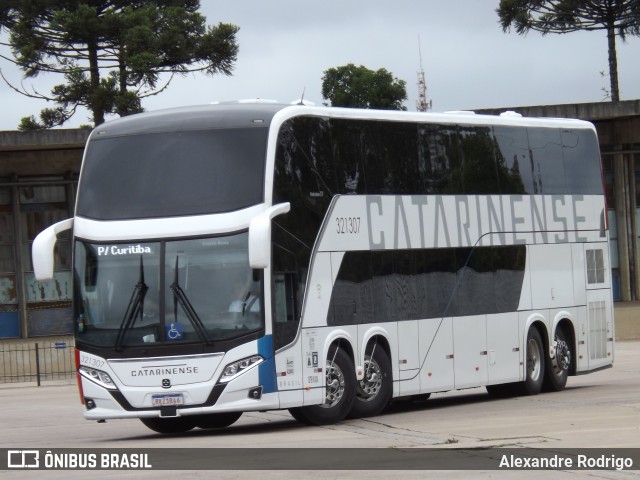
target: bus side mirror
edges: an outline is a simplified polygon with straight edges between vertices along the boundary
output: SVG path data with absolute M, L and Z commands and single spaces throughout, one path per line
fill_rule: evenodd
M 73 224 L 73 217 L 59 222 L 50 226 L 38 234 L 34 240 L 32 246 L 32 259 L 35 277 L 39 281 L 53 279 L 54 259 L 54 249 L 57 239 L 58 234 L 72 228 Z
M 249 226 L 249 263 L 251 268 L 258 269 L 264 269 L 270 267 L 271 249 L 271 221 L 275 216 L 289 212 L 290 208 L 290 203 L 286 202 L 272 206 L 252 219 Z

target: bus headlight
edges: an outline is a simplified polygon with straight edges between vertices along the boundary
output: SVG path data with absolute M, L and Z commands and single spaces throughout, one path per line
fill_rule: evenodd
M 245 358 L 229 364 L 225 367 L 221 376 L 218 382 L 224 383 L 228 382 L 232 380 L 245 372 L 255 366 L 263 362 L 265 360 L 259 355 L 253 355 L 253 356 Z
M 107 373 L 100 370 L 88 367 L 84 365 L 79 367 L 79 373 L 86 378 L 96 383 L 105 388 L 113 390 L 117 389 L 111 377 Z

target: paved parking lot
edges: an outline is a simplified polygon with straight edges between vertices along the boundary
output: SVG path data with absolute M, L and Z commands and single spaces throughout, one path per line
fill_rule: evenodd
M 350 420 L 328 427 L 310 427 L 299 424 L 285 411 L 246 414 L 232 427 L 222 430 L 196 430 L 181 436 L 163 436 L 152 432 L 136 420 L 115 420 L 100 424 L 83 420 L 75 384 L 0 385 L 0 426 L 0 448 L 51 448 L 123 448 L 135 450 L 150 448 L 188 449 L 235 448 L 413 448 L 418 447 L 449 448 L 526 447 L 538 449 L 579 448 L 640 448 L 640 341 L 617 342 L 615 367 L 595 373 L 571 378 L 565 391 L 534 396 L 491 399 L 483 388 L 434 395 L 426 403 L 400 402 L 390 406 L 385 413 L 375 418 Z M 517 472 L 525 478 L 547 478 L 552 475 L 557 478 L 640 478 L 639 470 L 634 472 Z M 303 474 L 308 478 L 389 478 L 390 472 L 370 471 L 366 472 L 350 471 L 335 472 L 314 470 Z M 512 478 L 515 473 L 494 471 L 480 472 L 428 471 L 429 478 Z M 176 478 L 181 472 L 129 472 L 103 471 L 90 473 L 92 477 L 121 478 Z M 71 478 L 83 478 L 80 472 L 20 472 L 20 478 Z M 261 471 L 260 478 L 296 478 L 291 472 Z M 245 478 L 253 473 L 234 471 L 217 472 L 215 478 Z M 403 471 L 402 478 L 425 478 L 426 472 Z M 213 471 L 188 472 L 189 478 L 210 477 Z M 331 469 L 331 456 L 326 457 L 326 466 Z

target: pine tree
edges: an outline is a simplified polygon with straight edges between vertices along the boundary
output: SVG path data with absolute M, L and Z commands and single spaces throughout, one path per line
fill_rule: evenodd
M 616 36 L 620 36 L 624 40 L 627 35 L 638 35 L 640 27 L 640 0 L 501 0 L 497 11 L 504 32 L 514 27 L 518 34 L 525 34 L 531 30 L 537 31 L 543 34 L 554 33 L 565 33 L 578 31 L 605 30 L 607 34 L 609 63 L 610 95 L 612 101 L 617 102 L 620 98 L 618 76 L 616 44 Z
M 32 117 L 22 121 L 21 125 L 49 127 L 64 124 L 74 113 L 79 105 L 91 110 L 95 125 L 103 124 L 106 114 L 118 114 L 122 116 L 142 111 L 141 98 L 157 94 L 166 88 L 175 74 L 181 75 L 198 71 L 209 75 L 218 74 L 231 75 L 238 50 L 236 42 L 237 26 L 221 22 L 215 27 L 207 26 L 205 17 L 198 12 L 201 3 L 197 0 L 126 1 L 122 0 L 4 0 L 0 9 L 0 29 L 6 29 L 10 33 L 7 45 L 11 47 L 13 58 L 4 57 L 20 67 L 27 79 L 46 73 L 62 74 L 65 82 L 55 86 L 49 96 L 10 86 L 24 95 L 55 102 L 57 107 L 41 111 L 41 125 Z

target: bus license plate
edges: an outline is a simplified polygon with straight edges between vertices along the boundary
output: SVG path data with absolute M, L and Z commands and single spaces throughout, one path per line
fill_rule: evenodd
M 173 394 L 158 394 L 152 395 L 152 406 L 165 406 L 184 405 L 184 399 L 183 394 L 179 393 Z

